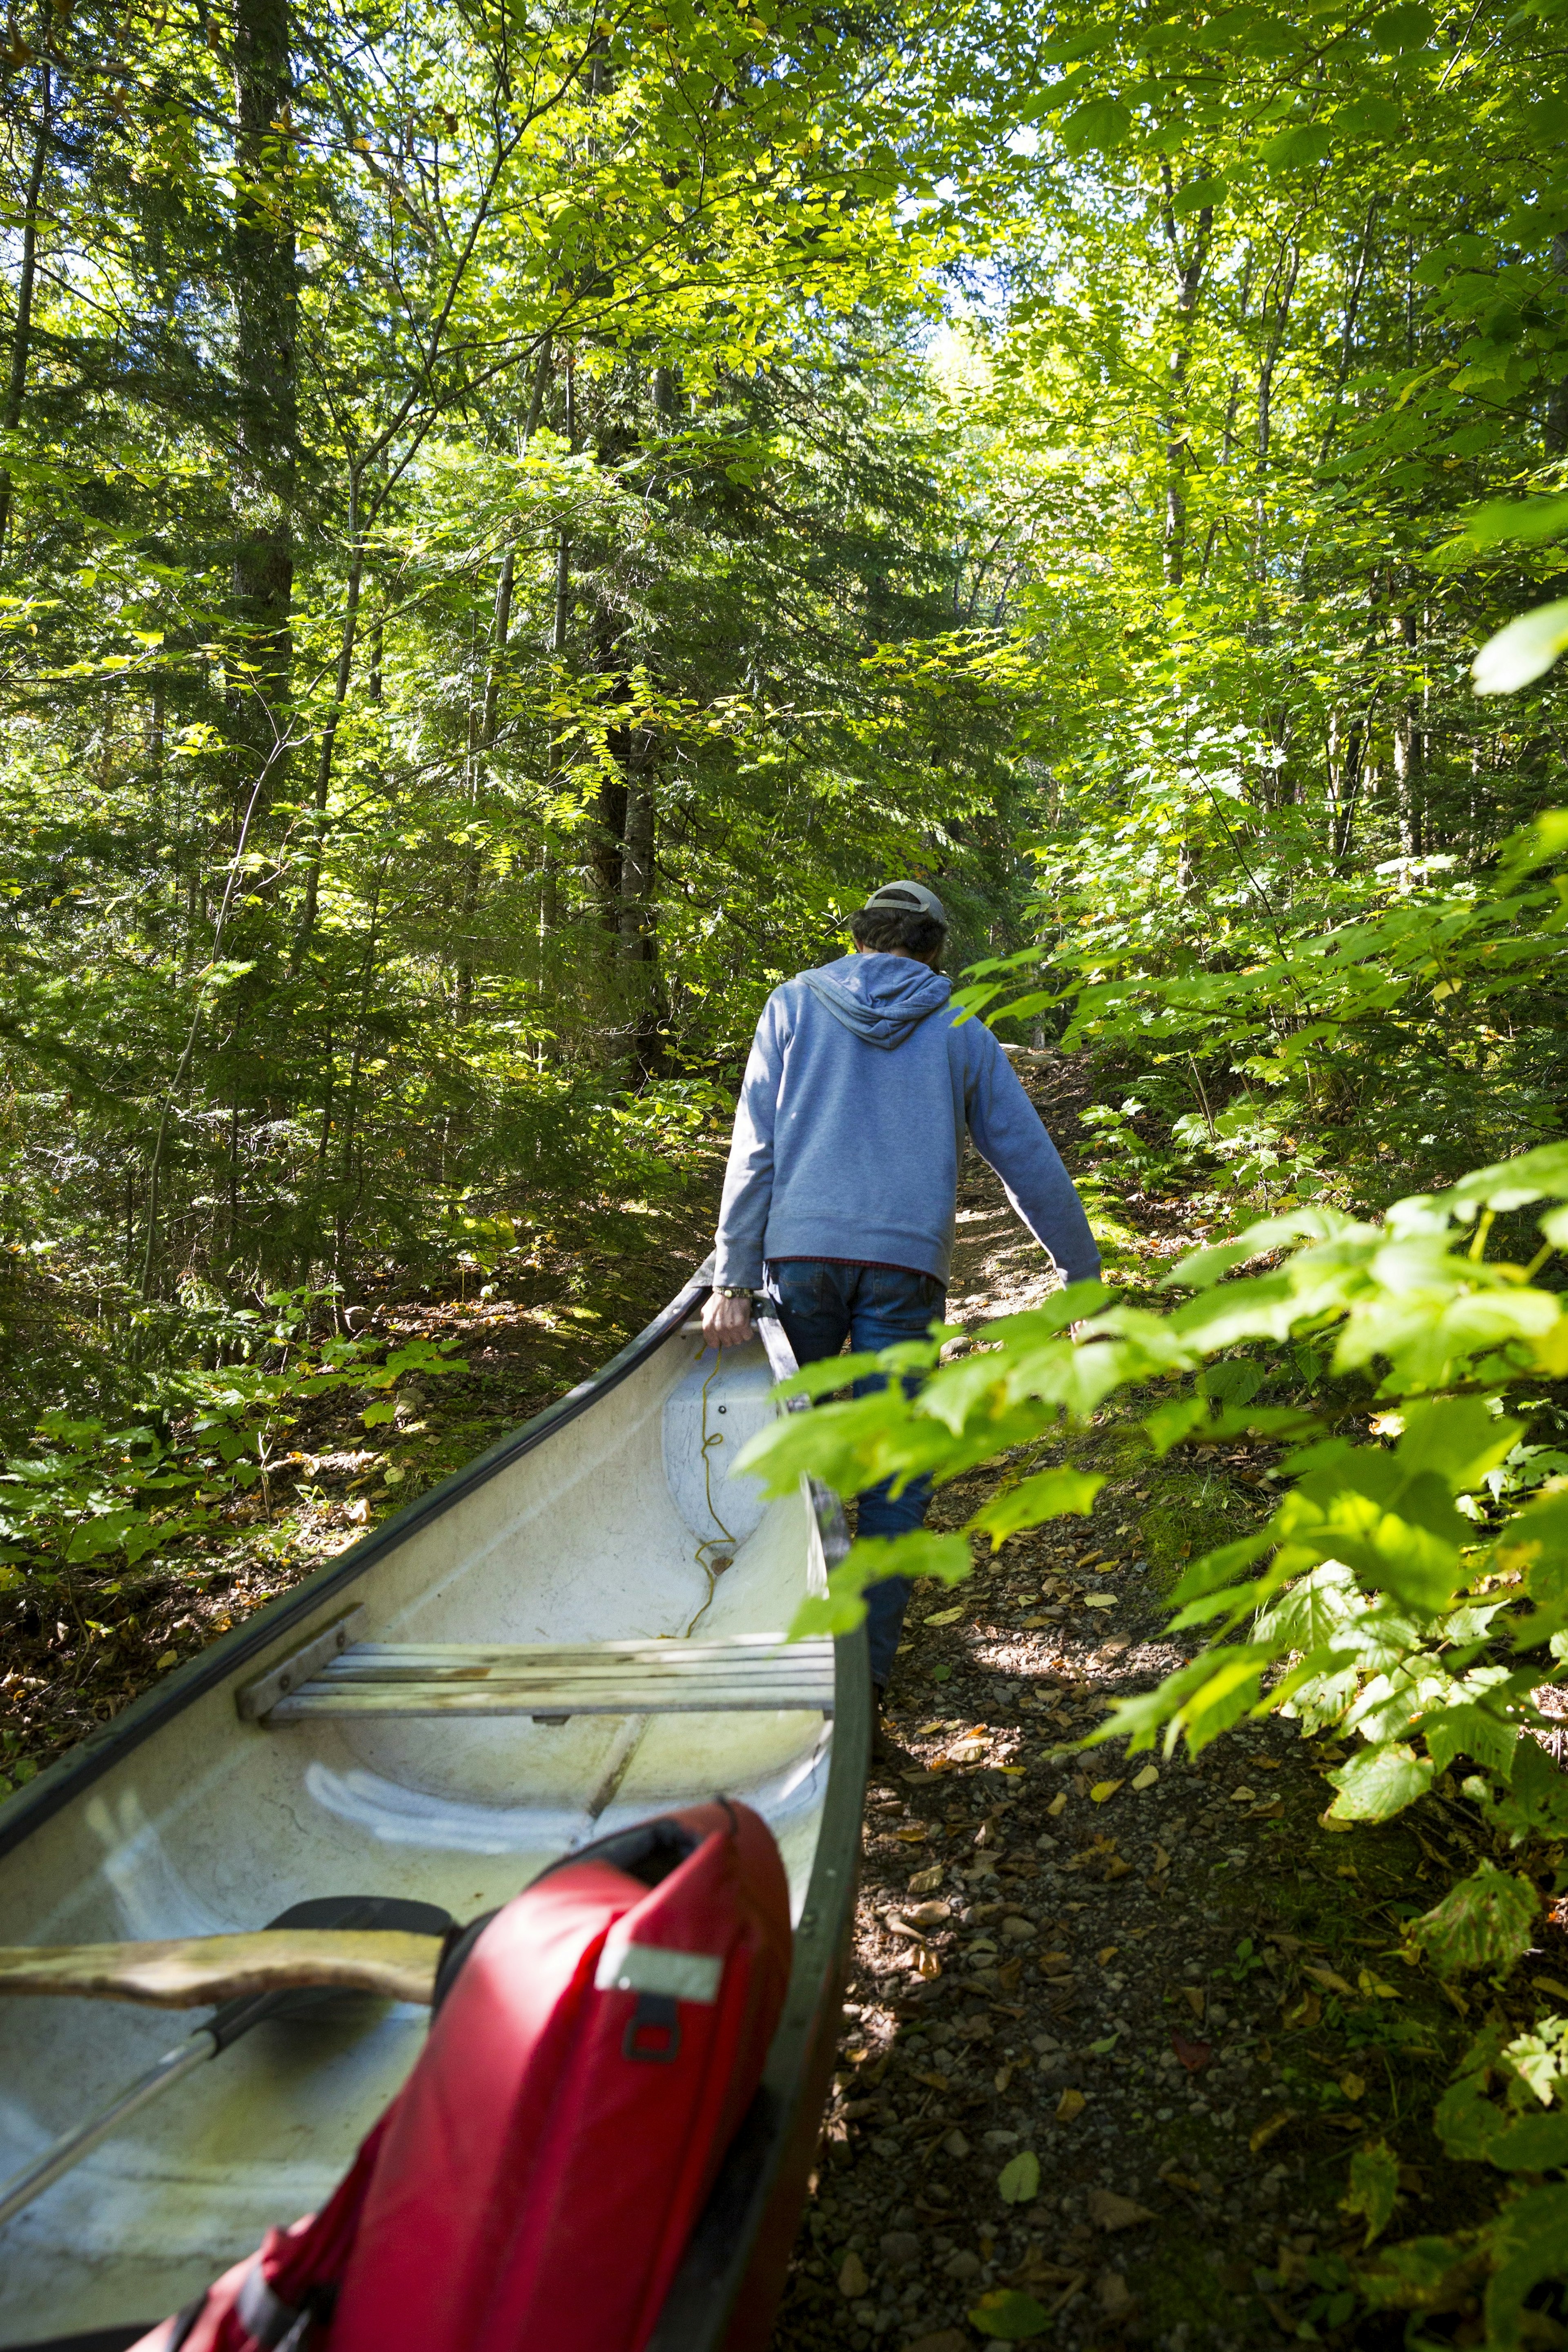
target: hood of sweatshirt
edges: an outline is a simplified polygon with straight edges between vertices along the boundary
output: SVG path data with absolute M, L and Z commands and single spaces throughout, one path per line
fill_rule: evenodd
M 826 967 L 802 971 L 797 977 L 842 1025 L 870 1045 L 889 1052 L 903 1043 L 924 1020 L 951 1003 L 950 981 L 912 958 L 868 951 L 845 957 Z

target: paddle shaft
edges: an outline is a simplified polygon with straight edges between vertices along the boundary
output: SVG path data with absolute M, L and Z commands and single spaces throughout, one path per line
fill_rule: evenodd
M 146 2072 L 91 2117 L 62 2135 L 37 2158 L 0 2187 L 0 2225 L 4 2225 L 138 2111 L 216 2054 L 223 2045 L 210 2030 L 201 2029 L 162 2057 Z

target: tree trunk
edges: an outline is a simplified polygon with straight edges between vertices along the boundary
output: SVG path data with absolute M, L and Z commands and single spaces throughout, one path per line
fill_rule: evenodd
M 651 778 L 658 741 L 649 730 L 638 730 L 629 762 L 622 859 L 619 955 L 628 1010 L 632 1061 L 639 1079 L 656 1076 L 662 1065 L 661 998 L 657 961 L 657 936 L 653 893 L 655 885 L 656 804 Z
M 1415 857 L 1425 855 L 1425 739 L 1415 677 L 1407 676 L 1393 729 L 1393 762 L 1402 856 Z M 1394 631 L 1413 661 L 1417 649 L 1418 635 L 1415 615 L 1407 613 L 1394 623 Z
M 653 961 L 655 953 L 651 898 L 653 883 L 656 819 L 654 795 L 646 780 L 627 783 L 620 876 L 619 953 L 622 961 L 631 967 Z
M 236 420 L 239 456 L 236 549 L 232 582 L 234 654 L 228 686 L 229 724 L 237 756 L 237 806 L 245 806 L 257 773 L 268 775 L 268 800 L 280 778 L 291 666 L 292 518 L 297 476 L 297 262 L 292 187 L 290 30 L 288 0 L 236 0 L 235 28 L 237 205 L 234 235 Z
M 36 280 L 38 207 L 52 131 L 52 85 L 50 66 L 44 61 L 39 68 L 39 115 L 24 212 L 16 302 L 4 409 L 0 413 L 0 426 L 7 433 L 15 432 L 21 421 L 30 355 L 33 303 Z M 8 472 L 0 467 L 0 554 L 4 551 L 13 500 L 13 485 Z
M 1330 853 L 1336 869 L 1342 870 L 1349 861 L 1356 806 L 1363 783 L 1366 725 L 1360 715 L 1342 722 L 1338 712 L 1331 713 L 1329 725 Z
M 1173 207 L 1175 190 L 1169 163 L 1162 163 L 1163 193 L 1161 217 L 1171 257 L 1175 293 L 1175 324 L 1168 363 L 1166 413 L 1162 424 L 1165 468 L 1165 492 L 1163 557 L 1165 585 L 1179 588 L 1184 580 L 1188 520 L 1186 478 L 1191 466 L 1190 428 L 1187 414 L 1187 386 L 1196 310 L 1206 264 L 1213 223 L 1213 206 L 1204 206 L 1198 213 L 1191 242 L 1184 253 Z

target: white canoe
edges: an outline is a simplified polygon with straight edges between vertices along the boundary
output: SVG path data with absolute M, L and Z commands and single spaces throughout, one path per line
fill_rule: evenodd
M 504 1901 L 563 1852 L 650 1814 L 721 1791 L 745 1799 L 773 1824 L 789 1874 L 796 1937 L 791 1990 L 757 2101 L 733 2144 L 649 2352 L 765 2345 L 816 2140 L 832 2055 L 852 1908 L 870 1727 L 864 1635 L 784 1650 L 777 1640 L 844 1540 L 837 1504 L 819 1487 L 767 1506 L 724 1465 L 771 1412 L 770 1381 L 791 1364 L 776 1324 L 746 1350 L 704 1353 L 692 1312 L 706 1292 L 705 1268 L 647 1330 L 595 1376 L 184 1666 L 0 1808 L 0 1944 L 58 1946 L 253 1930 L 303 1899 L 367 1894 L 423 1901 L 466 1920 Z M 114 2347 L 186 2303 L 264 2234 L 320 2204 L 418 2053 L 426 2011 L 351 1996 L 323 2018 L 265 2024 L 184 2074 L 0 2227 L 0 2347 Z M 20 1997 L 0 2001 L 0 2190 L 202 2022 L 109 2002 Z

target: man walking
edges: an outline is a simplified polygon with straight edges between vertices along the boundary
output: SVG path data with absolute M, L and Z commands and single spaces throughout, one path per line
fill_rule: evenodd
M 741 1090 L 718 1227 L 713 1288 L 702 1318 L 710 1343 L 740 1346 L 752 1337 L 752 1297 L 766 1286 L 798 1362 L 836 1356 L 847 1339 L 858 1352 L 923 1337 L 943 1315 L 965 1132 L 1002 1180 L 1011 1204 L 1069 1283 L 1097 1276 L 1100 1255 L 1074 1186 L 1006 1056 L 982 1021 L 957 1022 L 939 965 L 948 926 L 942 902 L 926 886 L 902 880 L 877 889 L 849 922 L 857 952 L 789 981 L 773 992 L 760 1020 Z M 910 1591 L 908 1580 L 891 1577 L 868 1590 L 868 1640 L 879 1705 L 894 1661 Z M 923 1523 L 931 1481 L 921 1478 L 893 1497 L 886 1481 L 858 1497 L 861 1538 L 902 1535 Z

